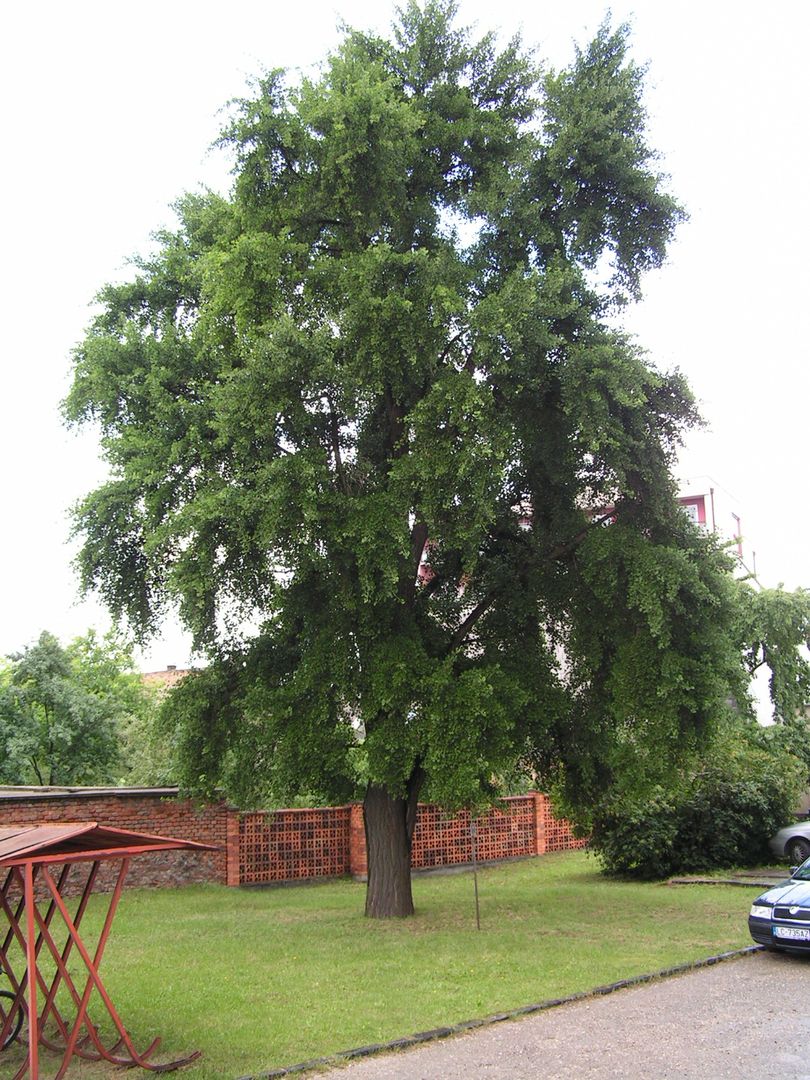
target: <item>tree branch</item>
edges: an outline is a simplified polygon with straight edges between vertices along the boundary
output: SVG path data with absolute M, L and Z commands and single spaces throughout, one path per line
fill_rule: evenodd
M 340 450 L 340 430 L 338 418 L 332 401 L 329 395 L 325 395 L 329 409 L 331 442 L 332 450 L 334 458 L 336 471 L 344 494 L 348 494 L 348 487 Z
M 445 583 L 445 578 L 431 567 L 431 572 L 433 576 L 425 583 L 420 591 L 420 596 L 424 599 L 428 599 Z
M 494 590 L 490 594 L 482 599 L 472 610 L 457 628 L 452 637 L 448 649 L 448 654 L 464 642 L 469 633 L 476 624 L 490 608 L 497 598 L 498 590 Z
M 497 598 L 500 590 L 494 589 L 473 608 L 455 630 L 448 647 L 448 653 L 462 644 L 476 624 L 491 607 Z M 611 510 L 599 518 L 591 522 L 570 539 L 556 545 L 542 556 L 543 561 L 552 561 L 561 557 L 579 545 L 592 529 L 599 527 L 614 517 L 616 513 L 615 508 Z
M 421 518 L 417 518 L 412 527 L 410 537 L 410 557 L 407 569 L 407 575 L 402 593 L 406 602 L 411 603 L 415 596 L 418 580 L 419 568 L 423 551 L 428 538 L 428 529 L 426 524 Z
M 276 144 L 276 148 L 284 160 L 286 167 L 294 176 L 298 176 L 299 173 L 286 147 L 280 141 Z
M 389 448 L 393 458 L 403 457 L 406 451 L 403 445 L 404 430 L 403 415 L 403 410 L 394 400 L 390 387 L 386 384 L 384 388 L 384 402 L 389 425 Z
M 547 561 L 552 561 L 561 557 L 580 545 L 587 535 L 593 530 L 602 526 L 616 516 L 616 510 L 612 509 L 599 518 L 590 522 L 573 537 L 556 545 L 542 557 Z
M 440 364 L 446 360 L 452 347 L 457 341 L 463 337 L 466 332 L 466 328 L 461 330 L 456 334 L 450 338 L 442 352 L 439 359 Z

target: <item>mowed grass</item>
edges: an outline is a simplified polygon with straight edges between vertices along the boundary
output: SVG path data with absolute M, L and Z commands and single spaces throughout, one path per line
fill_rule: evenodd
M 169 890 L 135 890 L 124 893 L 102 966 L 103 978 L 137 1046 L 144 1047 L 156 1033 L 164 1038 L 156 1061 L 201 1048 L 204 1057 L 182 1073 L 191 1080 L 227 1080 L 343 1050 L 562 996 L 750 944 L 746 922 L 749 901 L 760 890 L 718 886 L 672 887 L 614 881 L 599 876 L 595 861 L 582 852 L 571 852 L 479 870 L 481 931 L 476 931 L 472 873 L 415 878 L 416 917 L 407 920 L 373 921 L 363 918 L 364 886 L 347 880 L 291 888 L 239 889 L 211 886 Z M 86 940 L 94 942 L 107 899 L 96 896 L 82 926 Z M 109 1068 L 76 1063 L 68 1076 L 95 1078 L 114 1074 Z M 90 1014 L 101 1020 L 101 1002 L 94 1001 Z M 13 1051 L 4 1053 L 0 1065 L 10 1068 Z

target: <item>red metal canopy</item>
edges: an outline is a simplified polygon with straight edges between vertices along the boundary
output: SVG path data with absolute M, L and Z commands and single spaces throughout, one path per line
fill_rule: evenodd
M 7 1011 L 0 1006 L 0 1049 L 6 1045 L 9 1034 L 15 1030 L 18 1009 L 28 1017 L 28 1055 L 14 1076 L 14 1080 L 40 1080 L 39 1045 L 63 1055 L 54 1080 L 62 1079 L 74 1054 L 90 1060 L 105 1059 L 117 1065 L 142 1067 L 157 1072 L 168 1071 L 199 1057 L 199 1051 L 173 1062 L 155 1064 L 148 1060 L 160 1044 L 158 1038 L 144 1051 L 138 1054 L 99 976 L 99 968 L 132 855 L 181 849 L 205 851 L 217 850 L 211 845 L 99 825 L 95 822 L 0 827 L 0 868 L 8 869 L 0 890 L 0 905 L 10 925 L 0 948 L 0 971 L 8 977 L 15 998 Z M 121 864 L 104 923 L 93 957 L 78 931 L 102 861 L 120 860 Z M 120 1037 L 112 1047 L 106 1047 L 86 1010 L 94 989 L 100 997 Z M 66 906 L 65 888 L 72 865 L 80 861 L 92 864 L 73 917 Z M 87 981 L 81 994 L 66 964 L 75 946 L 87 971 Z M 57 1005 L 56 998 L 60 984 L 66 988 L 75 1007 L 75 1016 L 66 1017 Z M 62 947 L 56 946 L 50 923 L 58 911 L 68 933 Z M 38 958 L 44 945 L 55 969 L 48 982 L 39 969 Z M 35 900 L 35 880 L 49 899 L 44 914 Z M 56 882 L 51 873 L 53 863 L 62 866 Z
M 38 862 L 63 862 L 92 861 L 165 850 L 181 849 L 216 850 L 212 845 L 99 825 L 95 821 L 41 825 L 20 825 L 0 828 L 0 866 L 22 865 L 31 858 Z

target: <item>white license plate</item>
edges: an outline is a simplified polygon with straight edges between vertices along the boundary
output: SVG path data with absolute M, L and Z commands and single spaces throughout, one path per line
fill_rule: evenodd
M 810 941 L 810 929 L 788 927 L 772 926 L 773 936 L 783 939 L 807 941 Z

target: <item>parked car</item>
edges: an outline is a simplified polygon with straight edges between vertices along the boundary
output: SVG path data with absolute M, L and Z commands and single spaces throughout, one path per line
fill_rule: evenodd
M 750 910 L 748 922 L 750 934 L 755 942 L 773 948 L 810 952 L 810 858 L 800 866 L 792 869 L 790 878 L 762 894 L 754 900 Z
M 769 841 L 772 852 L 779 858 L 787 857 L 793 865 L 799 864 L 810 858 L 810 820 L 806 820 L 781 828 Z

